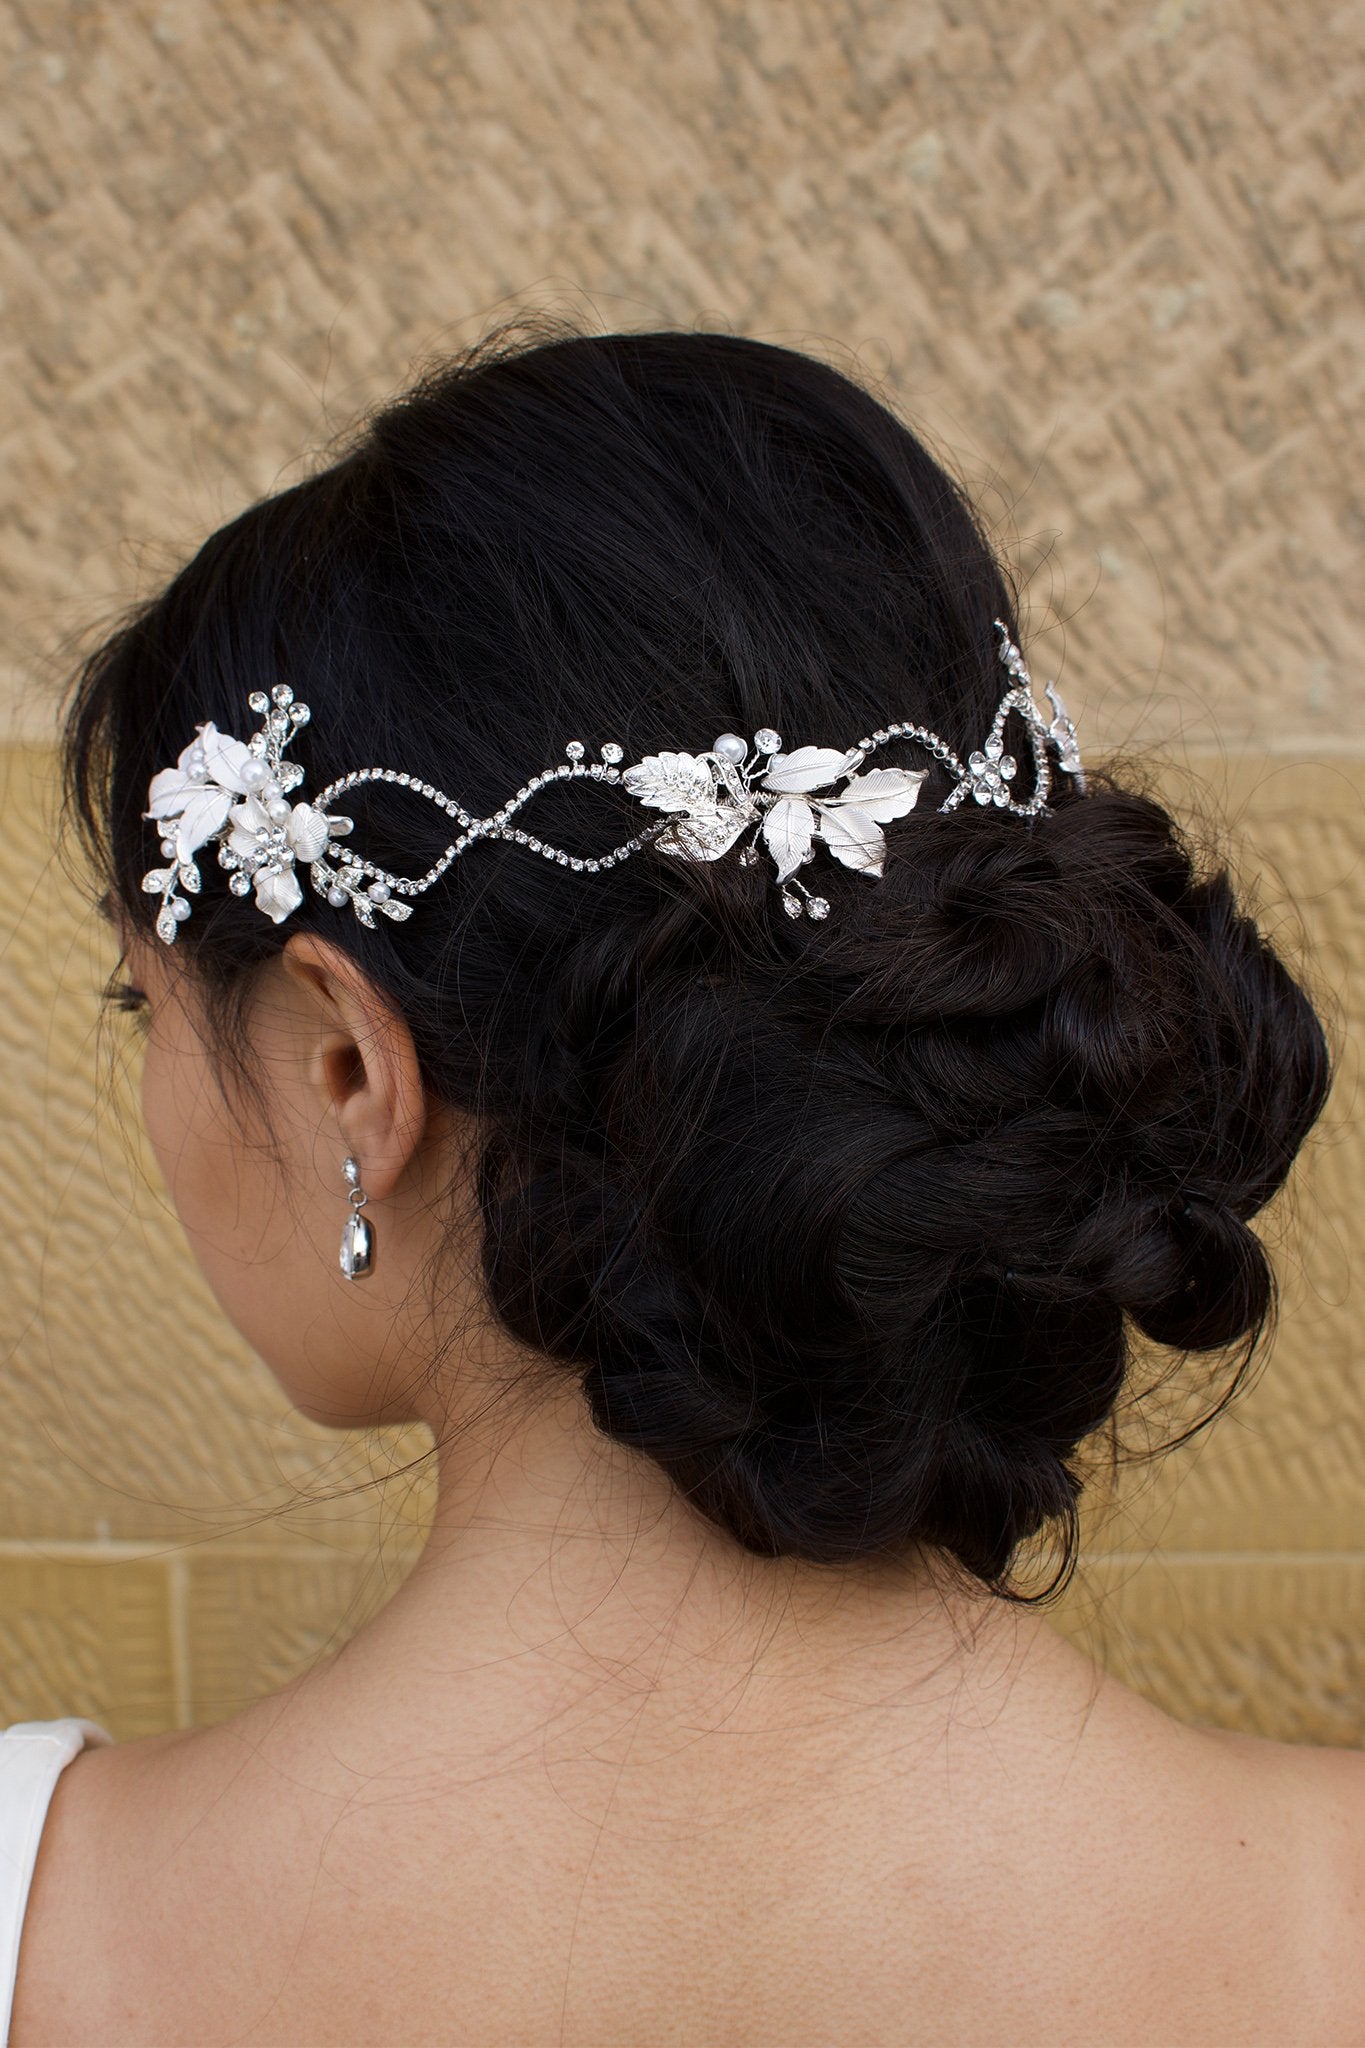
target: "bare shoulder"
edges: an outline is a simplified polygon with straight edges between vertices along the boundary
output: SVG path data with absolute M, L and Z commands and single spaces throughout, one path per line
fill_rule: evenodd
M 1276 1888 L 1281 1906 L 1294 1912 L 1306 1978 L 1321 1994 L 1317 2039 L 1355 2043 L 1365 2038 L 1365 1751 L 1297 1745 L 1239 1733 L 1203 1730 L 1197 1732 L 1240 1780 L 1246 1809 L 1280 1846 L 1280 1873 Z

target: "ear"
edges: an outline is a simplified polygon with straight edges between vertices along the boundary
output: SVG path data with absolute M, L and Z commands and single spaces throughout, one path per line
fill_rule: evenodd
M 312 933 L 301 933 L 289 938 L 280 959 L 301 1007 L 309 1042 L 309 1077 L 324 1113 L 330 1108 L 347 1151 L 359 1162 L 365 1192 L 380 1200 L 391 1194 L 419 1147 L 427 1125 L 428 1108 L 416 1050 L 406 1022 L 343 949 Z

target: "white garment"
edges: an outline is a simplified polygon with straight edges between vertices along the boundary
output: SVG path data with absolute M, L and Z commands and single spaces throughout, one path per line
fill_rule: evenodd
M 7 2044 L 16 1979 L 22 1925 L 41 1836 L 52 1794 L 62 1769 L 88 1744 L 111 1743 L 114 1738 L 98 1724 L 78 1716 L 13 1724 L 0 1732 L 0 2044 Z

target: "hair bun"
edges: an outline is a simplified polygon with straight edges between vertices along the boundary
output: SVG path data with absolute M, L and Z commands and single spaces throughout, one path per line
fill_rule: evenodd
M 579 1365 L 597 1426 L 655 1459 L 699 1508 L 751 1549 L 835 1561 L 926 1542 L 999 1589 L 1020 1542 L 1053 1521 L 1074 1554 L 1078 1445 L 1112 1414 L 1127 1368 L 1130 1329 L 1183 1351 L 1254 1341 L 1272 1305 L 1273 1281 L 1264 1249 L 1246 1221 L 1277 1187 L 1321 1102 L 1327 1073 L 1321 1030 L 1306 998 L 1235 901 L 1224 873 L 1201 874 L 1162 807 L 1103 786 L 1026 838 L 950 817 L 927 819 L 872 894 L 848 897 L 829 932 L 774 931 L 738 899 L 717 919 L 714 878 L 681 890 L 622 948 L 579 947 L 558 981 L 553 1134 L 535 1216 L 494 1214 L 488 1271 L 495 1301 L 521 1334 Z

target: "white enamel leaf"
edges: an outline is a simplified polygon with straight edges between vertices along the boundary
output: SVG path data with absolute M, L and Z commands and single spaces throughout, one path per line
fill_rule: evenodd
M 715 783 L 709 761 L 686 753 L 663 752 L 646 758 L 622 772 L 622 783 L 636 799 L 647 806 L 667 811 L 709 812 L 717 808 Z
M 201 785 L 186 801 L 179 817 L 175 835 L 178 860 L 183 864 L 192 861 L 195 852 L 221 829 L 234 802 L 230 791 L 209 785 Z
M 276 873 L 261 869 L 253 879 L 257 905 L 278 925 L 303 901 L 302 891 L 292 867 Z
M 306 863 L 314 862 L 328 846 L 330 834 L 329 822 L 325 814 L 305 802 L 294 805 L 286 830 L 289 841 L 298 859 Z
M 251 757 L 249 747 L 231 736 L 220 733 L 210 722 L 201 729 L 200 739 L 209 777 L 221 787 L 235 794 L 246 793 L 240 770 Z M 181 756 L 181 764 L 185 765 L 185 755 Z
M 821 835 L 833 856 L 850 868 L 880 876 L 886 851 L 884 838 L 876 821 L 854 806 L 836 805 L 819 805 Z
M 766 813 L 762 828 L 763 837 L 777 865 L 776 881 L 785 882 L 803 862 L 810 851 L 814 832 L 815 818 L 810 806 L 801 797 L 781 797 Z
M 798 794 L 823 788 L 843 774 L 861 757 L 854 752 L 806 745 L 792 752 L 773 755 L 768 769 L 760 779 L 765 788 L 785 794 Z
M 913 771 L 897 768 L 880 768 L 853 775 L 834 801 L 854 804 L 870 818 L 879 823 L 885 823 L 905 815 L 915 807 L 921 786 L 927 778 L 927 770 Z

